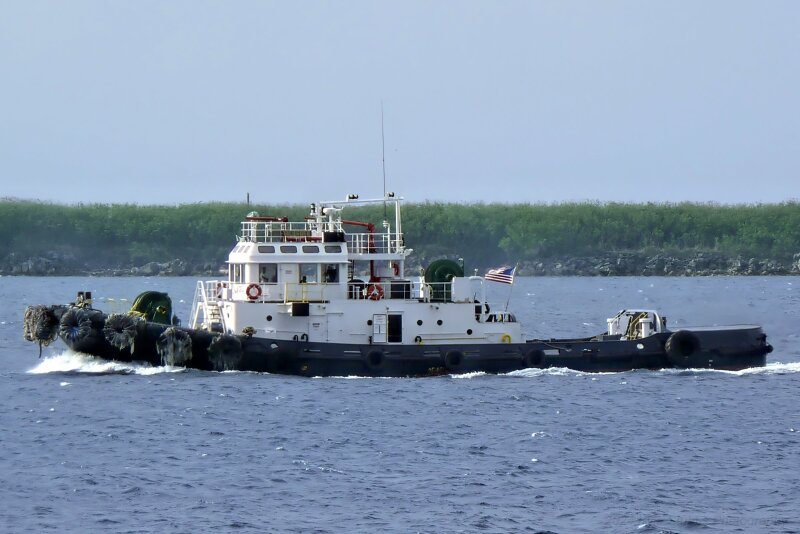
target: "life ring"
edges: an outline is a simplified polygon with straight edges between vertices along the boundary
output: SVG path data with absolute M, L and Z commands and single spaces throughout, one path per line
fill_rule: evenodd
M 221 298 L 222 297 L 223 289 L 227 289 L 227 283 L 219 282 L 216 285 L 216 290 L 215 295 L 217 299 Z
M 536 368 L 541 367 L 544 360 L 545 355 L 543 351 L 539 349 L 532 349 L 525 354 L 523 358 L 523 363 L 526 368 Z
M 511 343 L 511 337 L 510 335 L 506 333 L 501 336 L 501 342 L 504 343 Z
M 246 292 L 248 299 L 253 300 L 257 300 L 262 294 L 262 290 L 259 284 L 252 283 L 247 286 Z
M 688 367 L 693 356 L 700 352 L 700 341 L 696 334 L 692 332 L 684 330 L 679 330 L 671 335 L 668 339 L 665 345 L 665 350 L 667 357 L 671 363 L 677 367 Z
M 371 300 L 377 301 L 383 299 L 384 291 L 381 285 L 377 284 L 370 284 L 367 288 L 367 298 Z
M 367 353 L 365 358 L 365 362 L 368 368 L 372 370 L 378 370 L 382 368 L 385 360 L 383 351 L 376 349 Z
M 464 356 L 462 352 L 457 350 L 452 350 L 447 352 L 444 358 L 445 367 L 449 370 L 459 370 L 462 366 L 464 360 Z

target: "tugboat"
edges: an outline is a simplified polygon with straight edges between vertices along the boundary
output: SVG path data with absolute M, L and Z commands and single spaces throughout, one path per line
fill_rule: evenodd
M 238 370 L 310 376 L 424 376 L 473 372 L 504 373 L 527 368 L 563 367 L 583 371 L 623 371 L 635 369 L 700 368 L 735 370 L 766 365 L 766 355 L 772 351 L 761 328 L 756 325 L 669 330 L 666 319 L 655 310 L 625 309 L 608 320 L 608 330 L 594 337 L 575 339 L 525 339 L 514 314 L 487 303 L 486 286 L 489 280 L 513 282 L 513 270 L 499 271 L 488 277 L 465 276 L 462 264 L 449 260 L 434 260 L 418 276 L 407 273 L 406 262 L 413 250 L 405 246 L 401 218 L 401 198 L 389 193 L 382 198 L 363 200 L 352 194 L 344 200 L 312 204 L 310 213 L 302 222 L 250 212 L 241 224 L 241 233 L 228 258 L 228 279 L 198 282 L 188 327 L 181 327 L 172 313 L 170 297 L 162 292 L 142 293 L 127 314 L 107 314 L 93 307 L 90 292 L 80 292 L 74 304 L 29 306 L 25 313 L 24 336 L 41 347 L 61 338 L 70 349 L 110 360 L 146 362 L 153 365 L 174 365 L 206 370 Z M 342 218 L 345 209 L 372 204 L 390 205 L 395 219 L 379 225 Z

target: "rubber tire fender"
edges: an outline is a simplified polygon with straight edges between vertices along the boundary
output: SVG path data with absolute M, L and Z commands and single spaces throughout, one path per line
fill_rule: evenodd
M 541 368 L 544 361 L 545 354 L 543 350 L 539 349 L 532 349 L 523 355 L 523 363 L 526 368 Z
M 457 350 L 450 350 L 445 354 L 444 359 L 444 363 L 446 368 L 451 371 L 456 371 L 461 369 L 463 365 L 464 361 L 464 355 L 461 351 Z
M 383 351 L 378 349 L 373 349 L 368 352 L 365 356 L 364 361 L 366 366 L 371 370 L 376 371 L 382 369 L 384 365 L 385 361 L 385 356 Z
M 688 367 L 690 362 L 695 355 L 699 353 L 701 348 L 699 339 L 695 333 L 685 330 L 680 330 L 673 333 L 667 340 L 665 344 L 665 352 L 668 359 L 675 367 Z
M 236 336 L 225 334 L 214 336 L 210 342 L 207 350 L 208 358 L 213 370 L 218 371 L 238 370 L 239 363 L 243 354 L 243 349 L 241 339 Z
M 90 333 L 92 329 L 92 323 L 87 312 L 81 308 L 71 307 L 62 315 L 59 325 L 59 334 L 69 347 L 71 343 L 76 343 L 86 338 Z

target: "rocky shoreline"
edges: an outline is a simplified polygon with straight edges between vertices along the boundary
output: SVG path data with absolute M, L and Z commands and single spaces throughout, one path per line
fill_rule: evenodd
M 174 259 L 167 262 L 150 262 L 140 266 L 128 266 L 99 267 L 81 263 L 70 257 L 54 255 L 43 257 L 39 256 L 20 259 L 11 254 L 0 263 L 0 275 L 7 276 L 178 276 L 208 276 L 212 277 L 227 276 L 224 264 L 210 263 L 193 263 L 180 259 Z
M 800 275 L 800 253 L 794 255 L 791 262 L 787 262 L 773 259 L 732 257 L 711 253 L 700 253 L 687 257 L 678 257 L 660 254 L 653 255 L 631 252 L 624 252 L 588 257 L 579 257 L 520 263 L 518 275 L 529 276 L 709 276 L 730 275 L 753 276 L 778 275 Z
M 720 254 L 701 252 L 691 256 L 679 257 L 663 254 L 650 255 L 633 252 L 617 252 L 594 256 L 559 258 L 520 263 L 517 274 L 521 276 L 708 276 L 729 275 L 752 276 L 777 275 L 800 275 L 800 253 L 795 254 L 790 262 L 771 259 L 757 258 L 728 257 Z M 227 276 L 225 265 L 211 262 L 194 263 L 179 259 L 163 262 L 154 262 L 132 267 L 120 266 L 100 268 L 81 263 L 72 257 L 53 254 L 47 257 L 20 258 L 11 254 L 0 263 L 0 276 L 203 276 L 214 277 Z M 415 266 L 407 265 L 407 272 L 416 272 Z

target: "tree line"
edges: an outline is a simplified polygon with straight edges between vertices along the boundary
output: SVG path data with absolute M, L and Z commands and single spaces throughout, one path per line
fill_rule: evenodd
M 533 261 L 539 259 L 588 256 L 610 252 L 629 251 L 685 255 L 708 251 L 732 257 L 760 257 L 786 261 L 800 251 L 800 203 L 794 201 L 777 204 L 729 205 L 690 203 L 649 203 L 465 204 L 432 202 L 404 204 L 403 227 L 406 244 L 423 258 L 463 257 L 472 265 L 488 266 L 502 262 Z M 179 258 L 188 262 L 223 262 L 241 230 L 240 222 L 249 211 L 301 220 L 308 212 L 307 206 L 275 205 L 246 205 L 242 203 L 206 203 L 163 206 L 124 204 L 90 204 L 68 205 L 6 199 L 0 202 L 0 258 L 57 255 L 76 257 L 96 267 L 123 267 Z M 383 206 L 355 207 L 346 212 L 346 218 L 380 223 L 384 217 Z M 394 221 L 390 206 L 387 219 Z

